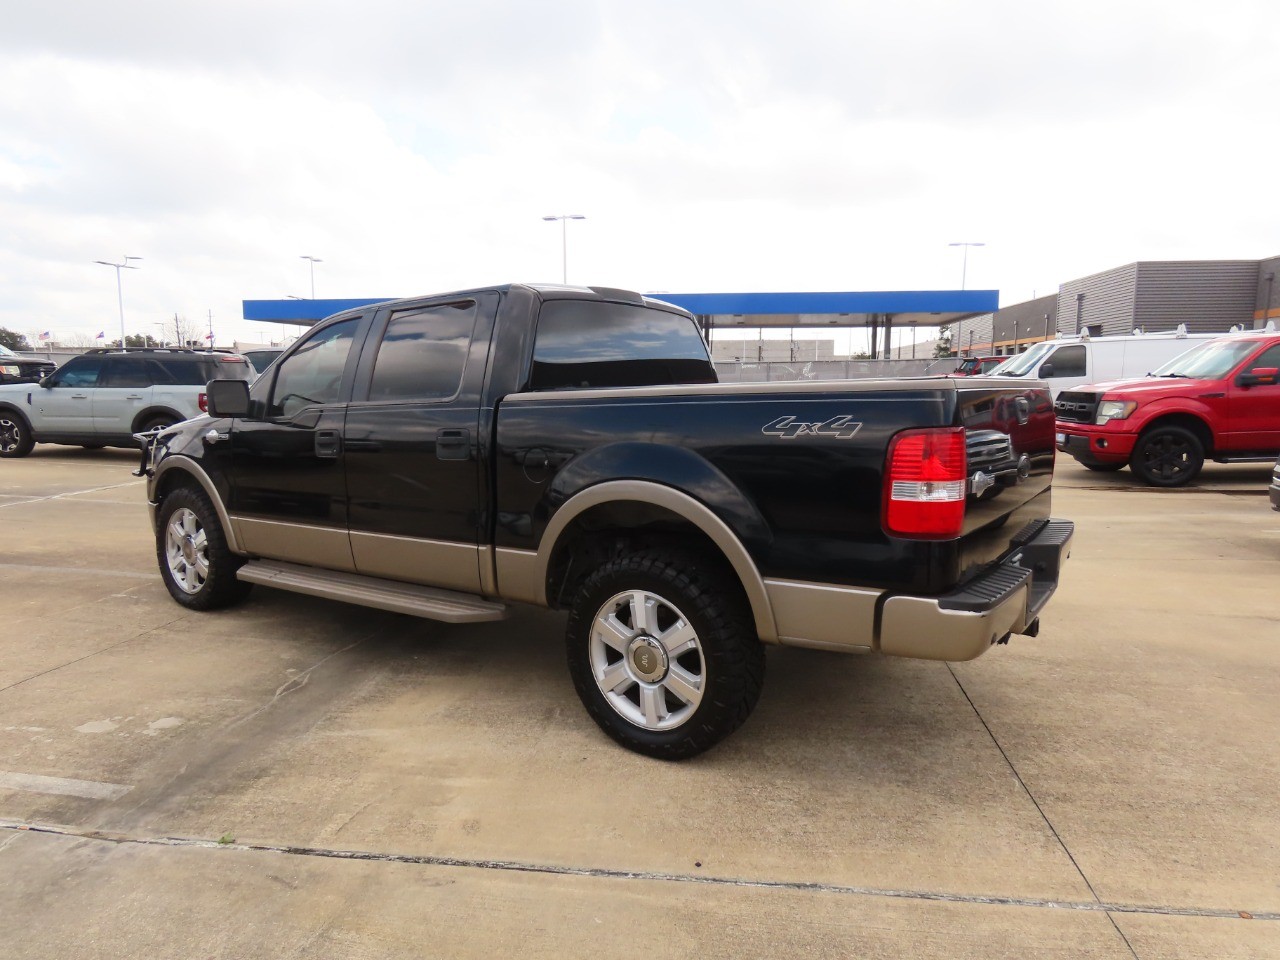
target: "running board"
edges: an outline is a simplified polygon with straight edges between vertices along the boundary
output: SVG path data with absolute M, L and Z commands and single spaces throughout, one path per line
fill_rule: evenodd
M 237 571 L 240 580 L 289 591 L 450 623 L 466 623 L 499 620 L 507 616 L 507 608 L 504 604 L 488 601 L 463 593 L 344 572 L 334 571 L 271 560 L 250 560 Z

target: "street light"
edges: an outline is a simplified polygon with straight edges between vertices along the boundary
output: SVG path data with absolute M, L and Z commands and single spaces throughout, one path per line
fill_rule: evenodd
M 973 247 L 981 247 L 985 246 L 985 242 L 954 242 L 947 244 L 952 247 L 960 247 L 964 248 L 964 255 L 962 265 L 962 290 L 966 289 L 967 275 L 967 258 L 968 248 Z
M 562 280 L 567 286 L 567 220 L 585 220 L 586 216 L 578 214 L 572 215 L 550 215 L 541 217 L 545 221 L 560 221 L 562 225 L 562 267 L 563 273 Z
M 98 260 L 93 262 L 112 267 L 116 270 L 119 313 L 121 334 L 120 341 L 121 350 L 125 348 L 125 327 L 122 298 L 121 269 L 141 269 L 128 261 L 141 260 L 141 257 L 131 256 L 124 256 L 120 263 Z
M 324 261 L 320 258 L 308 255 L 300 255 L 300 258 L 309 261 L 310 271 L 310 277 L 311 299 L 315 300 L 314 273 L 314 264 Z

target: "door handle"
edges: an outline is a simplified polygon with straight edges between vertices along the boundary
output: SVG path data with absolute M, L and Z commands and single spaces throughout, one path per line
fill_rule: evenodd
M 134 394 L 126 395 L 126 399 L 132 400 L 136 400 L 143 399 L 142 395 Z
M 470 456 L 469 430 L 461 428 L 445 428 L 437 431 L 436 438 L 436 448 L 437 458 L 441 460 L 468 460 Z
M 71 395 L 71 399 L 75 399 L 79 400 L 88 399 L 88 395 L 80 394 L 74 394 L 76 395 Z
M 314 451 L 317 458 L 334 459 L 338 457 L 341 447 L 341 440 L 337 430 L 322 430 L 315 433 Z

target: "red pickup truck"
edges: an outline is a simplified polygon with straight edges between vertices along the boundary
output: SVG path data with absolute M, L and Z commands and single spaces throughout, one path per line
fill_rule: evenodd
M 1174 358 L 1144 378 L 1087 385 L 1060 394 L 1055 405 L 1058 449 L 1069 454 L 1092 471 L 1115 471 L 1128 464 L 1135 474 L 1151 485 L 1173 488 L 1188 483 L 1199 473 L 1206 459 L 1222 462 L 1270 462 L 1280 453 L 1280 332 L 1271 330 L 1237 333 L 1206 342 Z

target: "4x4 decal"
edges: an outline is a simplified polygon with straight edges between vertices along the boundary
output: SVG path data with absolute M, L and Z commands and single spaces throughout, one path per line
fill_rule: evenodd
M 789 439 L 795 439 L 801 437 L 829 437 L 843 440 L 852 439 L 862 426 L 862 422 L 853 420 L 850 416 L 837 416 L 822 422 L 801 422 L 790 416 L 783 416 L 762 427 L 762 434 Z

